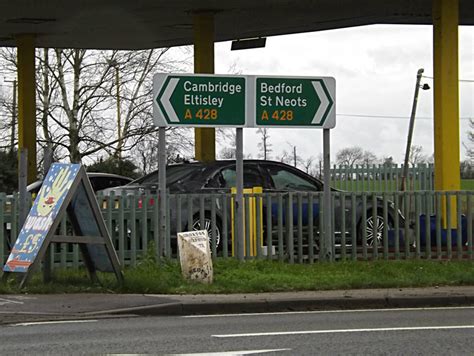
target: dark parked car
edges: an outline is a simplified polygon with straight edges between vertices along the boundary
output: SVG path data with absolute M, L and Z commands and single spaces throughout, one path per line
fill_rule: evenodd
M 167 166 L 167 187 L 171 194 L 195 194 L 230 193 L 232 187 L 236 187 L 236 169 L 235 161 L 225 159 L 225 161 L 181 163 Z M 319 180 L 296 168 L 280 162 L 259 160 L 244 160 L 244 188 L 262 187 L 264 193 L 313 192 L 323 192 L 323 183 Z M 158 185 L 158 172 L 155 171 L 124 186 L 105 190 L 103 194 L 108 195 L 112 192 L 116 195 L 127 194 L 156 194 Z M 383 206 L 382 199 L 377 199 L 377 226 L 374 226 L 372 201 L 367 201 L 366 208 L 366 229 L 367 245 L 372 246 L 374 235 L 381 242 L 383 228 L 385 223 L 382 210 Z M 221 208 L 216 203 L 216 242 L 220 240 L 224 218 L 230 220 L 230 216 L 225 216 Z M 395 215 L 399 214 L 399 227 L 404 226 L 404 219 L 399 212 L 395 211 L 393 203 L 389 202 L 388 213 L 388 228 L 393 229 Z M 193 204 L 193 229 L 200 229 L 200 203 L 196 200 Z M 334 220 L 336 236 L 341 230 L 341 209 L 340 202 L 336 199 L 335 214 Z M 351 232 L 352 205 L 348 198 L 345 203 L 346 227 L 346 232 Z M 206 199 L 205 208 L 205 227 L 211 234 L 211 199 Z M 356 218 L 359 243 L 361 238 L 362 220 L 362 205 L 359 201 L 356 206 Z M 316 198 L 313 209 L 313 218 L 316 231 L 319 225 L 319 204 Z M 188 212 L 183 210 L 180 224 L 184 229 L 188 229 Z M 173 236 L 176 228 L 176 213 L 171 208 L 171 231 Z M 276 223 L 278 212 L 277 206 L 274 202 L 271 207 L 272 213 L 272 220 Z M 295 198 L 294 205 L 294 226 L 296 226 L 298 211 Z M 308 203 L 306 199 L 302 205 L 304 215 L 308 210 Z M 263 216 L 266 216 L 267 206 L 263 198 Z M 307 224 L 308 218 L 307 213 L 303 220 L 303 224 Z M 226 215 L 230 214 L 229 208 Z

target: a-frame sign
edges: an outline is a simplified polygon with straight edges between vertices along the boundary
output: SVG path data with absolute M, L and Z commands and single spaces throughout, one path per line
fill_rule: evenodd
M 120 284 L 124 280 L 117 256 L 89 180 L 83 167 L 79 164 L 71 164 L 53 163 L 36 198 L 4 267 L 4 280 L 8 279 L 8 274 L 13 272 L 23 274 L 20 287 L 23 287 L 43 258 L 48 247 L 52 242 L 59 243 L 75 243 L 79 244 L 84 263 L 92 279 L 97 281 L 96 270 L 114 272 Z M 72 226 L 73 236 L 55 234 L 64 214 L 67 214 Z

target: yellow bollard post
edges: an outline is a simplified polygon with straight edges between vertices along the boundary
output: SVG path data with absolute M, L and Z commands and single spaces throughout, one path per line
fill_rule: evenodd
M 434 48 L 433 52 L 434 66 L 434 145 L 435 167 L 435 190 L 444 191 L 460 191 L 460 157 L 459 116 L 459 93 L 458 70 L 458 40 L 459 6 L 458 0 L 433 0 L 433 40 Z M 452 207 L 450 217 L 451 227 L 456 227 L 457 218 L 456 203 L 454 196 L 451 201 Z M 443 225 L 446 228 L 447 222 L 446 202 L 444 198 L 442 207 Z
M 195 73 L 199 73 L 214 74 L 214 14 L 207 12 L 199 12 L 194 15 L 194 69 Z M 195 128 L 195 157 L 197 160 L 206 162 L 215 160 L 215 128 Z
M 252 256 L 257 256 L 258 254 L 257 250 L 263 246 L 263 203 L 262 198 L 257 201 L 256 196 L 252 200 L 252 219 L 253 241 L 252 239 L 253 252 Z M 263 195 L 263 187 L 253 187 L 251 192 L 255 195 L 258 194 Z M 257 226 L 260 226 L 260 230 L 261 231 L 257 230 Z M 257 224 L 257 217 L 259 220 L 259 224 Z M 258 240 L 260 243 L 259 247 L 257 244 Z M 256 213 L 258 209 L 258 214 Z
M 257 241 L 260 241 L 259 249 L 263 244 L 263 202 L 261 198 L 257 206 L 257 199 L 251 195 L 259 194 L 263 194 L 263 187 L 244 188 L 244 193 L 245 199 L 250 199 L 248 205 L 250 210 L 248 216 L 250 220 L 249 223 L 249 227 L 250 231 L 246 232 L 244 223 L 244 237 L 246 233 L 249 235 L 250 247 L 250 257 L 254 257 L 257 256 Z M 235 233 L 234 226 L 235 222 L 234 199 L 232 196 L 231 205 L 231 228 L 232 250 L 232 256 L 235 256 Z M 261 227 L 260 231 L 257 231 L 257 208 L 259 211 L 258 215 L 259 217 L 259 226 Z M 236 187 L 231 187 L 231 193 L 234 197 L 236 193 Z M 246 239 L 244 239 L 244 251 L 246 251 Z M 246 204 L 244 204 L 244 217 L 245 215 L 245 208 Z M 257 239 L 258 233 L 261 237 Z M 243 254 L 248 257 L 245 253 Z
M 36 155 L 36 124 L 35 79 L 35 46 L 34 35 L 27 34 L 17 36 L 16 40 L 17 44 L 18 87 L 18 123 L 19 151 L 23 148 L 27 149 L 28 162 L 27 165 L 27 184 L 34 182 L 37 178 Z

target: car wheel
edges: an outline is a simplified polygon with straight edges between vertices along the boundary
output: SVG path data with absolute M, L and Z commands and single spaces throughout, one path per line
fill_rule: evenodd
M 377 246 L 383 246 L 383 231 L 386 223 L 383 217 L 383 213 L 380 211 L 377 212 L 377 221 L 374 221 L 372 211 L 368 211 L 367 214 L 365 229 L 366 227 L 366 239 L 367 243 L 366 244 L 367 247 L 373 247 L 375 239 L 377 240 Z M 359 234 L 358 243 L 362 246 L 362 232 L 363 226 L 362 221 L 359 224 Z M 388 229 L 392 229 L 392 224 L 389 218 L 388 225 Z
M 212 221 L 210 215 L 206 214 L 204 220 L 204 225 L 205 226 L 201 227 L 201 221 L 199 217 L 200 216 L 195 216 L 193 222 L 192 230 L 194 231 L 201 230 L 207 230 L 211 249 L 212 252 L 212 246 L 213 236 Z M 216 216 L 216 225 L 215 230 L 216 234 L 215 238 L 216 244 L 216 250 L 220 250 L 221 246 L 221 234 L 222 230 L 220 221 Z

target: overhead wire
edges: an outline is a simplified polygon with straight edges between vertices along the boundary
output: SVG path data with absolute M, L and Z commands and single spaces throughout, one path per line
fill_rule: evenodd
M 384 115 L 380 115 L 360 114 L 351 114 L 337 113 L 336 116 L 354 117 L 361 118 L 369 118 L 394 119 L 410 119 L 410 117 L 408 116 L 402 116 Z M 418 117 L 417 115 L 416 119 L 419 120 L 419 119 L 426 120 L 433 120 L 433 117 Z M 473 117 L 460 117 L 460 120 L 469 120 L 474 119 L 474 115 Z

